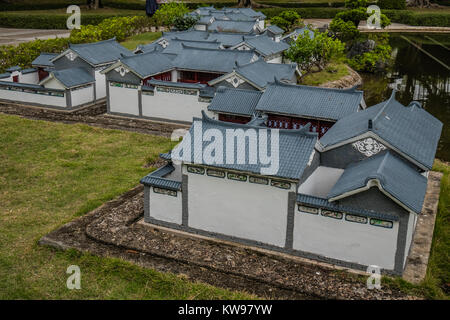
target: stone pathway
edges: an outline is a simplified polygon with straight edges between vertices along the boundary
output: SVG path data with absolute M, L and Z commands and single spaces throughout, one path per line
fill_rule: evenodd
M 4 28 L 0 28 L 0 45 L 16 45 L 25 42 L 31 41 L 37 39 L 41 39 L 43 40 L 48 39 L 52 39 L 57 37 L 62 38 L 67 38 L 71 35 L 69 30 L 60 30 L 54 29 L 50 30 L 40 29 L 24 29 Z

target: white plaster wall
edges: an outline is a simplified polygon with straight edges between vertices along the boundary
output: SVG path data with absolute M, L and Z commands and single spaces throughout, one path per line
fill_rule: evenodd
M 259 28 L 262 30 L 265 28 L 265 20 L 260 20 L 258 23 Z
M 179 190 L 176 197 L 157 193 L 154 192 L 153 187 L 151 187 L 149 196 L 150 212 L 150 217 L 163 221 L 173 223 L 180 224 L 181 226 L 182 220 L 182 194 Z
M 406 263 L 406 262 L 411 244 L 412 243 L 412 239 L 415 228 L 415 217 L 416 215 L 412 213 L 410 213 L 408 224 L 408 228 L 406 242 L 405 250 L 404 263 Z
M 196 25 L 194 27 L 195 30 L 203 31 L 206 31 L 206 25 L 200 24 Z
M 99 99 L 106 97 L 106 89 L 105 85 L 106 85 L 105 79 L 105 75 L 100 73 L 101 70 L 96 70 L 95 72 L 96 90 L 96 98 Z
M 21 74 L 19 77 L 20 82 L 23 83 L 34 84 L 38 84 L 39 82 L 38 72 L 37 71 L 35 72 L 28 73 L 24 74 Z
M 52 78 L 43 84 L 43 85 L 45 88 L 56 89 L 60 89 L 64 90 L 65 88 L 59 81 L 54 78 Z
M 142 112 L 145 117 L 153 117 L 181 121 L 186 121 L 191 122 L 193 117 L 201 117 L 201 111 L 207 109 L 208 103 L 198 101 L 198 95 L 188 95 L 184 94 L 160 92 L 155 89 L 154 96 L 146 95 L 142 95 Z
M 45 105 L 52 106 L 66 107 L 66 100 L 65 96 L 63 97 L 52 96 L 23 92 L 8 90 L 4 90 L 0 89 L 0 99 L 11 100 L 11 101 L 27 103 L 33 103 Z
M 92 84 L 91 86 L 76 90 L 71 90 L 71 96 L 72 106 L 76 106 L 91 102 L 94 100 L 94 87 Z
M 12 82 L 12 78 L 10 74 L 10 76 L 5 78 L 0 78 L 0 81 L 11 82 Z
M 282 63 L 282 55 L 277 55 L 279 56 L 276 56 L 272 57 L 266 59 L 268 60 L 264 60 L 268 63 Z
M 398 222 L 394 222 L 393 229 L 384 228 L 370 225 L 370 223 L 362 224 L 346 221 L 344 217 L 340 220 L 313 214 L 299 212 L 296 206 L 294 224 L 293 248 L 299 250 L 316 254 L 349 262 L 354 262 L 366 265 L 376 265 L 386 269 L 392 270 L 394 267 L 398 230 Z
M 139 115 L 138 94 L 138 89 L 129 88 L 125 88 L 110 86 L 109 89 L 109 103 L 111 112 L 123 113 L 133 115 Z
M 326 198 L 328 194 L 337 181 L 340 177 L 344 171 L 343 169 L 333 168 L 331 167 L 319 166 L 298 188 L 298 193 L 319 197 Z
M 190 227 L 256 241 L 281 247 L 285 245 L 286 234 L 288 190 L 281 189 L 269 186 L 231 180 L 203 175 L 188 173 L 188 200 L 189 216 L 188 223 Z

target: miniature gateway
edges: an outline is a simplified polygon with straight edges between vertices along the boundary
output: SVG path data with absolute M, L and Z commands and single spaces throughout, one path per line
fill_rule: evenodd
M 144 218 L 146 222 L 195 233 L 244 243 L 328 262 L 356 269 L 364 269 L 370 265 L 378 265 L 387 273 L 401 275 L 404 270 L 418 216 L 421 212 L 427 186 L 428 172 L 431 168 L 443 124 L 424 110 L 415 101 L 406 107 L 397 102 L 393 95 L 389 100 L 340 119 L 319 141 L 317 133 L 309 132 L 309 125 L 297 130 L 268 129 L 264 123 L 267 119 L 254 119 L 248 124 L 224 122 L 209 118 L 203 113 L 202 119 L 195 119 L 189 133 L 172 152 L 160 155 L 168 161 L 166 165 L 143 178 L 145 211 Z M 264 169 L 276 162 L 272 148 L 277 130 L 279 145 L 278 170 L 272 174 L 264 173 Z M 266 162 L 253 162 L 249 159 L 257 152 Z M 228 157 L 230 149 L 237 161 L 229 162 L 222 153 Z M 248 151 L 255 144 L 261 149 Z M 226 138 L 230 130 L 237 134 Z

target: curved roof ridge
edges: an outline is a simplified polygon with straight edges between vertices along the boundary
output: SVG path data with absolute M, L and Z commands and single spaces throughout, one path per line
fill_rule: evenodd
M 97 42 L 82 43 L 74 44 L 69 42 L 69 47 L 80 47 L 90 45 L 94 45 L 103 44 L 109 42 L 116 42 L 116 37 L 114 36 L 115 37 L 106 40 L 96 41 Z
M 202 119 L 195 117 L 193 118 L 193 122 L 196 120 L 205 122 L 222 126 L 226 126 L 244 128 L 249 128 L 260 129 L 263 127 L 259 126 L 251 125 L 238 123 L 226 122 L 214 119 L 209 117 L 203 109 L 202 112 Z M 309 131 L 310 124 L 309 123 L 300 129 L 276 129 L 284 134 L 295 135 L 301 135 L 309 138 L 317 138 L 318 133 L 312 132 Z M 275 128 L 265 128 L 269 130 L 273 130 Z
M 391 101 L 396 101 L 395 99 L 395 95 L 396 91 L 394 88 L 391 94 L 391 95 L 388 100 L 386 100 L 382 108 L 380 108 L 380 109 L 373 119 L 371 119 L 373 123 L 374 122 L 375 122 L 384 111 L 389 105 Z
M 288 83 L 277 81 L 273 81 L 275 82 L 270 82 L 269 85 L 279 85 L 288 87 L 292 87 L 299 88 L 304 87 L 309 88 L 315 90 L 331 91 L 340 92 L 346 92 L 351 93 L 349 92 L 359 93 L 363 94 L 363 91 L 359 90 L 354 90 L 353 88 L 347 89 L 331 88 L 325 87 L 321 87 L 306 85 L 300 84 Z

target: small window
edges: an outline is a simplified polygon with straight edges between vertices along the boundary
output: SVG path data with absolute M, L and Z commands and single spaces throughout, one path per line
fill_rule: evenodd
M 268 185 L 269 181 L 268 179 L 260 177 L 252 176 L 249 177 L 249 182 L 252 183 L 267 185 Z
M 307 206 L 299 205 L 298 206 L 298 210 L 302 212 L 318 215 L 319 211 L 319 209 L 317 208 Z
M 375 226 L 387 228 L 391 228 L 393 227 L 393 223 L 392 221 L 377 219 L 371 218 L 370 220 L 370 224 Z
M 346 214 L 345 219 L 347 221 L 359 223 L 364 224 L 366 224 L 368 219 L 365 217 L 356 215 Z
M 338 212 L 326 210 L 322 210 L 321 213 L 322 216 L 328 217 L 336 219 L 342 219 L 343 215 L 341 212 Z
M 153 187 L 154 192 L 160 194 L 168 195 L 172 196 L 177 197 L 177 191 L 172 190 L 163 188 L 155 187 Z
M 247 175 L 238 174 L 234 173 L 228 173 L 227 175 L 228 179 L 240 181 L 245 182 L 247 181 Z
M 198 174 L 204 175 L 203 174 L 205 173 L 205 169 L 201 167 L 191 166 L 187 166 L 187 171 L 191 173 Z
M 221 178 L 224 178 L 225 176 L 225 172 L 223 171 L 211 169 L 208 169 L 207 171 L 207 175 L 210 176 Z
M 289 189 L 291 188 L 291 184 L 287 182 L 276 180 L 271 180 L 271 186 L 272 186 L 283 189 Z

